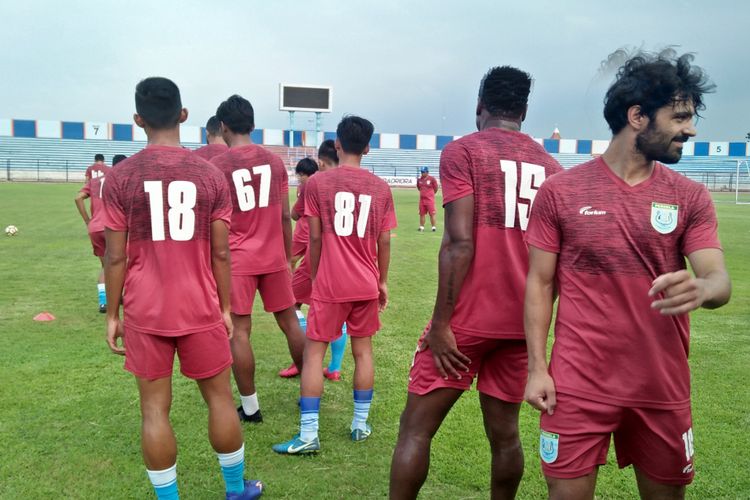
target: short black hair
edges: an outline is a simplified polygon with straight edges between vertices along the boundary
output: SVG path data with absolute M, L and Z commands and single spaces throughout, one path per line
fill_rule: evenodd
M 239 134 L 249 134 L 254 128 L 254 111 L 251 102 L 236 94 L 231 96 L 219 105 L 216 112 L 216 118 L 219 120 L 234 133 Z
M 162 77 L 148 77 L 137 84 L 135 94 L 135 103 L 137 113 L 149 127 L 156 129 L 167 129 L 175 127 L 179 122 L 182 106 L 179 88 L 173 81 Z
M 319 147 L 318 152 L 318 158 L 322 159 L 326 159 L 338 165 L 339 161 L 335 146 L 335 141 L 329 139 L 322 142 Z
M 220 120 L 215 116 L 211 116 L 206 123 L 205 129 L 207 134 L 215 136 L 220 135 Z
M 114 155 L 112 161 L 112 165 L 113 167 L 119 163 L 127 158 L 127 156 L 123 154 L 116 154 L 118 155 Z
M 318 171 L 318 164 L 311 157 L 307 157 L 300 160 L 297 164 L 295 168 L 295 173 L 299 175 L 303 175 L 310 176 Z
M 374 131 L 374 127 L 371 122 L 363 118 L 356 116 L 350 115 L 344 117 L 338 125 L 336 131 L 338 139 L 344 152 L 351 154 L 359 155 L 363 154 L 370 141 Z
M 712 92 L 715 88 L 702 68 L 691 64 L 695 56 L 688 53 L 678 57 L 667 51 L 657 54 L 641 52 L 629 59 L 619 68 L 615 81 L 606 93 L 604 100 L 604 116 L 613 134 L 620 132 L 626 126 L 628 109 L 635 105 L 640 105 L 642 113 L 652 119 L 661 107 L 683 101 L 691 101 L 697 113 L 705 108 L 702 94 Z
M 479 91 L 479 98 L 483 106 L 492 116 L 514 118 L 520 118 L 526 109 L 531 88 L 532 80 L 530 74 L 511 66 L 492 67 L 484 76 L 481 81 Z
M 97 153 L 99 154 L 95 154 L 95 161 L 105 161 L 105 158 L 103 154 Z

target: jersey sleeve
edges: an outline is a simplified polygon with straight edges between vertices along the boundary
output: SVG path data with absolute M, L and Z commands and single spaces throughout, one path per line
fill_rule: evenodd
M 525 238 L 528 244 L 549 252 L 556 253 L 560 253 L 561 241 L 561 230 L 557 213 L 553 188 L 550 182 L 543 183 L 536 196 L 531 210 L 528 227 L 526 233 Z
M 383 219 L 381 223 L 381 232 L 389 231 L 397 227 L 397 221 L 394 206 L 392 193 L 389 187 L 386 191 L 386 194 Z
M 283 162 L 278 156 L 274 156 L 272 161 L 275 163 L 274 170 L 278 169 L 281 175 L 280 189 L 282 194 L 288 195 L 288 174 L 285 166 Z
M 231 217 L 233 208 L 232 203 L 230 189 L 226 180 L 222 173 L 217 170 L 214 178 L 215 192 L 216 190 L 214 202 L 211 213 L 211 222 L 218 220 L 222 220 L 229 226 L 231 222 Z
M 307 216 L 316 217 L 320 217 L 319 202 L 317 184 L 317 179 L 313 178 L 307 182 L 304 194 L 304 214 Z
M 89 180 L 80 190 L 80 192 L 85 194 L 90 197 L 91 195 L 90 181 Z
M 104 185 L 103 192 L 103 199 L 104 203 L 103 210 L 103 223 L 104 227 L 116 231 L 127 231 L 128 227 L 124 201 L 122 198 L 123 194 L 120 189 L 118 179 L 115 175 L 110 175 Z
M 470 195 L 474 193 L 473 180 L 470 171 L 470 160 L 469 153 L 463 145 L 454 142 L 447 145 L 441 154 L 440 163 L 440 175 L 443 186 L 443 204 L 445 205 L 456 200 Z
M 721 245 L 718 237 L 718 225 L 715 208 L 709 193 L 705 186 L 700 186 L 697 190 L 690 203 L 686 229 L 682 238 L 681 253 L 686 256 L 697 250 L 709 248 L 714 248 L 721 249 Z

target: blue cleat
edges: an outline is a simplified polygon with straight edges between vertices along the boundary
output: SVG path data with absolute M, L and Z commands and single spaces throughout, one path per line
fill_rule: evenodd
M 278 444 L 272 446 L 273 451 L 280 454 L 295 455 L 313 454 L 318 452 L 320 449 L 319 439 L 317 437 L 310 441 L 303 441 L 297 433 L 290 441 Z
M 253 500 L 261 497 L 264 486 L 262 482 L 257 480 L 244 480 L 244 490 L 238 493 L 236 492 L 226 493 L 226 500 Z
M 364 441 L 370 436 L 372 432 L 372 428 L 369 424 L 365 424 L 365 429 L 355 429 L 351 431 L 351 437 L 352 441 L 357 442 Z

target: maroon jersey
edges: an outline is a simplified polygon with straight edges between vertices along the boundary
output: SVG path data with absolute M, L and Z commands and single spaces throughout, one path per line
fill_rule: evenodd
M 309 238 L 309 225 L 304 213 L 304 196 L 305 184 L 299 184 L 297 191 L 297 199 L 291 211 L 298 214 L 299 218 L 296 222 L 293 235 L 293 241 L 296 242 L 307 245 Z
M 437 180 L 433 177 L 429 175 L 423 178 L 421 176 L 417 178 L 417 187 L 419 191 L 421 200 L 433 201 L 436 193 L 438 189 L 438 185 Z
M 111 168 L 105 164 L 101 163 L 95 163 L 91 165 L 86 169 L 85 176 L 86 180 L 90 179 L 104 176 Z
M 689 406 L 690 380 L 688 364 L 689 315 L 667 316 L 652 308 L 648 292 L 656 276 L 686 268 L 685 257 L 698 249 L 719 248 L 715 210 L 706 188 L 657 163 L 650 178 L 632 187 L 621 179 L 599 158 L 578 166 L 551 179 L 539 190 L 527 236 L 530 245 L 559 254 L 556 275 L 560 297 L 555 328 L 555 339 L 550 368 L 558 392 L 610 404 L 667 409 Z
M 211 162 L 223 172 L 229 184 L 233 206 L 230 237 L 230 247 L 232 255 L 232 275 L 257 275 L 271 273 L 286 269 L 287 265 L 281 218 L 282 210 L 282 198 L 288 196 L 288 174 L 281 159 L 261 146 L 251 144 L 243 146 L 230 148 L 228 152 L 213 158 Z
M 528 250 L 523 238 L 528 221 L 529 212 L 537 191 L 546 178 L 562 170 L 561 166 L 542 147 L 526 134 L 498 128 L 490 128 L 461 138 L 448 144 L 441 154 L 440 169 L 444 204 L 474 194 L 474 256 L 460 291 L 451 321 L 453 331 L 475 336 L 491 338 L 524 338 L 523 317 L 523 300 L 528 269 Z
M 328 171 L 317 173 L 308 180 L 305 189 L 305 215 L 320 218 L 322 235 L 322 247 L 319 265 L 313 287 L 312 298 L 327 302 L 353 302 L 378 298 L 379 271 L 377 265 L 377 240 L 381 232 L 388 231 L 396 227 L 396 219 L 391 191 L 386 182 L 364 169 L 347 166 L 342 166 Z
M 208 144 L 195 150 L 193 153 L 206 160 L 210 160 L 214 157 L 218 155 L 222 154 L 228 151 L 228 146 L 224 144 Z
M 128 232 L 127 265 L 123 302 L 125 327 L 142 332 L 164 336 L 176 336 L 207 331 L 223 324 L 211 263 L 210 228 L 212 221 L 222 220 L 229 224 L 231 213 L 230 194 L 223 175 L 216 168 L 187 149 L 165 146 L 149 146 L 124 161 L 107 174 L 103 192 L 105 220 L 104 225 L 110 230 Z
M 103 220 L 104 216 L 103 212 L 102 193 L 105 177 L 94 177 L 79 191 L 89 196 L 90 200 L 90 205 L 91 217 L 88 226 L 88 232 L 92 233 L 104 231 L 104 227 Z

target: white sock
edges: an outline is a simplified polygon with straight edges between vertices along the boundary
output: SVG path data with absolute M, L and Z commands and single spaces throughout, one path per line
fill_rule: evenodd
M 255 413 L 259 410 L 259 406 L 256 392 L 254 394 L 247 396 L 240 395 L 241 402 L 243 409 L 244 413 L 249 416 Z
M 304 313 L 301 310 L 297 309 L 296 311 L 296 315 L 298 319 L 298 320 L 305 319 Z

